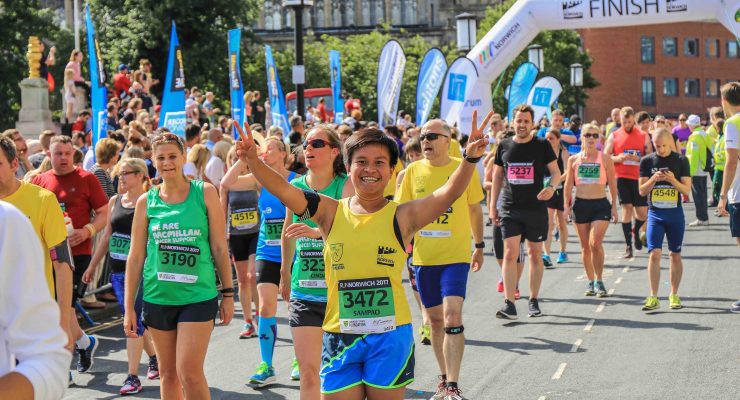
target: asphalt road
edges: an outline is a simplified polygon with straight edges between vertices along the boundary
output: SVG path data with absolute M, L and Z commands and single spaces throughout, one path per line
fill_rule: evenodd
M 520 319 L 514 323 L 495 319 L 495 311 L 501 306 L 502 296 L 494 290 L 500 270 L 488 248 L 483 270 L 470 277 L 464 314 L 466 343 L 460 386 L 467 399 L 737 399 L 740 370 L 740 316 L 728 313 L 728 306 L 740 296 L 740 250 L 730 236 L 726 219 L 711 218 L 709 227 L 687 228 L 683 251 L 685 271 L 680 292 L 685 308 L 681 310 L 668 310 L 668 259 L 664 255 L 660 289 L 661 309 L 648 313 L 639 310 L 648 290 L 646 273 L 647 255 L 643 249 L 631 261 L 619 258 L 624 250 L 621 230 L 618 225 L 610 226 L 605 243 L 606 261 L 605 283 L 612 296 L 602 299 L 582 296 L 586 284 L 573 225 L 569 226 L 571 236 L 568 247 L 570 261 L 545 272 L 541 298 L 542 318 L 526 318 L 526 297 L 517 302 Z M 278 374 L 278 383 L 260 391 L 245 385 L 258 362 L 259 351 L 257 339 L 239 340 L 240 322 L 214 329 L 205 367 L 213 399 L 299 399 L 298 383 L 289 381 L 290 365 L 293 355 L 285 305 L 281 300 L 278 313 L 279 337 L 275 353 L 275 364 Z M 68 389 L 66 399 L 116 399 L 126 371 L 125 341 L 121 326 L 115 324 L 96 332 L 101 339 L 93 374 L 73 374 L 75 384 Z M 428 399 L 436 386 L 436 364 L 431 347 L 418 344 L 416 351 L 416 379 L 407 389 L 406 399 Z M 145 388 L 136 398 L 159 398 L 158 381 L 144 381 Z M 416 328 L 421 318 L 408 288 Z M 686 206 L 686 221 L 694 220 L 691 204 Z M 528 293 L 525 271 L 522 283 L 522 296 Z M 487 244 L 490 248 L 491 227 L 486 227 Z M 242 314 L 237 303 L 237 318 Z

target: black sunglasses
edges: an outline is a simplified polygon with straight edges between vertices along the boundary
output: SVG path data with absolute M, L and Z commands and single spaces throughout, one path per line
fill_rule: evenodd
M 139 171 L 120 171 L 119 174 L 119 176 L 127 176 L 127 175 L 139 173 Z
M 597 133 L 589 134 L 591 133 L 587 133 L 582 135 L 583 138 L 592 138 L 597 139 L 599 138 L 599 134 Z
M 419 136 L 420 141 L 424 141 L 425 140 L 430 141 L 434 141 L 438 139 L 440 137 L 447 137 L 446 135 L 438 133 L 424 133 Z
M 321 139 L 315 139 L 308 141 L 309 140 L 302 142 L 303 148 L 307 148 L 310 144 L 313 148 L 317 149 L 322 148 L 329 144 L 329 143 Z

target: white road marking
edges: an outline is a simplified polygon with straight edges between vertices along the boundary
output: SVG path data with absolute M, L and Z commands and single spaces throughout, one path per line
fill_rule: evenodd
M 584 329 L 585 332 L 589 332 L 590 333 L 592 331 L 595 321 L 596 320 L 592 319 L 590 320 L 589 320 Z
M 597 308 L 595 311 L 597 313 L 599 313 L 603 311 L 605 307 L 606 303 L 607 302 L 602 302 Z
M 608 295 L 611 296 L 614 294 L 615 290 L 615 288 L 611 288 L 610 290 L 609 288 Z
M 625 266 L 622 271 L 624 273 L 626 273 L 630 271 L 630 266 Z
M 622 277 L 618 277 L 614 283 L 616 285 L 620 283 L 621 283 L 623 278 Z
M 567 365 L 567 363 L 561 363 L 556 371 L 553 375 L 551 379 L 553 380 L 557 380 L 560 379 Z
M 581 345 L 582 345 L 583 341 L 582 339 L 578 339 L 573 345 L 570 351 L 570 353 L 576 353 Z
M 540 400 L 545 400 L 548 398 L 545 396 L 541 396 L 537 399 Z

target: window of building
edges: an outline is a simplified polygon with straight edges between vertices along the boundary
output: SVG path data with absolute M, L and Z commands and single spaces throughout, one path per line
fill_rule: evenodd
M 663 95 L 669 97 L 674 97 L 678 96 L 678 78 L 664 78 L 663 83 Z
M 705 96 L 708 97 L 719 97 L 720 93 L 720 91 L 721 81 L 717 79 L 708 79 L 706 80 L 705 89 Z
M 729 40 L 727 43 L 727 57 L 730 58 L 738 58 L 738 42 L 735 40 Z
M 655 106 L 655 78 L 647 78 L 643 77 L 642 80 L 641 97 L 642 95 L 642 106 Z
M 699 40 L 696 38 L 686 38 L 684 42 L 684 55 L 690 57 L 699 57 Z
M 705 39 L 705 49 L 706 57 L 711 58 L 720 58 L 720 41 L 717 39 Z
M 641 63 L 655 63 L 654 50 L 654 38 L 651 36 L 643 36 L 641 39 Z
M 663 54 L 667 56 L 678 56 L 678 42 L 676 37 L 667 37 L 663 39 Z
M 690 97 L 700 97 L 700 84 L 699 79 L 686 79 L 684 88 L 685 96 Z

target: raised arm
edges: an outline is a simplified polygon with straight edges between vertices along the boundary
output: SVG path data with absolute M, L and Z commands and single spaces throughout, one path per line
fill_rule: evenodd
M 401 227 L 404 243 L 409 243 L 415 232 L 433 221 L 448 209 L 456 199 L 461 196 L 469 184 L 475 170 L 475 165 L 483 155 L 487 142 L 484 138 L 483 132 L 493 115 L 493 111 L 488 113 L 481 126 L 477 126 L 477 111 L 473 111 L 472 130 L 464 159 L 445 184 L 426 197 L 399 205 L 397 213 L 398 222 Z
M 230 167 L 220 183 L 222 189 L 238 191 L 243 190 L 257 190 L 257 183 L 255 178 L 250 174 L 243 176 L 241 175 L 245 168 L 245 162 L 240 159 Z

